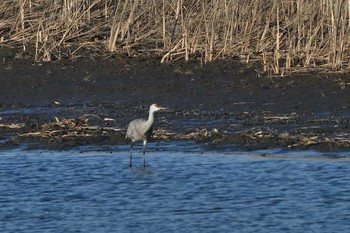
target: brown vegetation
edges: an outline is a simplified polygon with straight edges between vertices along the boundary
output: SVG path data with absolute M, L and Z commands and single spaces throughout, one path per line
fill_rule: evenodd
M 205 62 L 229 56 L 238 57 L 248 62 L 257 60 L 262 62 L 264 71 L 277 74 L 291 71 L 297 68 L 317 68 L 335 70 L 345 70 L 349 69 L 350 17 L 350 0 L 255 0 L 251 1 L 229 0 L 210 0 L 206 1 L 188 0 L 124 0 L 120 1 L 106 0 L 87 0 L 83 1 L 73 0 L 1 0 L 0 5 L 0 45 L 22 47 L 24 51 L 31 47 L 35 48 L 35 60 L 48 61 L 64 57 L 75 58 L 82 49 L 97 49 L 103 52 L 122 52 L 132 56 L 136 53 L 155 53 L 161 56 L 161 63 L 181 58 L 187 60 L 195 57 Z

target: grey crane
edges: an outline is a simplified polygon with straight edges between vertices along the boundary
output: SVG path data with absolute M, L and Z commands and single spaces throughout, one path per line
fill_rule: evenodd
M 152 104 L 149 109 L 149 115 L 147 120 L 145 119 L 139 118 L 134 120 L 130 122 L 127 129 L 126 138 L 127 138 L 131 139 L 130 156 L 130 162 L 129 166 L 132 167 L 132 158 L 133 146 L 135 142 L 139 141 L 143 141 L 143 148 L 142 152 L 144 168 L 145 166 L 145 148 L 147 141 L 147 139 L 151 136 L 153 129 L 154 113 L 161 110 L 166 109 L 156 104 Z

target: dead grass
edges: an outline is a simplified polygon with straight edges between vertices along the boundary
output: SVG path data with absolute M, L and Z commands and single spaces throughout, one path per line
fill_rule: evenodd
M 0 44 L 21 47 L 24 51 L 31 47 L 35 47 L 35 60 L 48 61 L 65 57 L 75 58 L 82 48 L 98 47 L 107 52 L 122 52 L 133 56 L 138 53 L 151 52 L 162 56 L 161 62 L 168 62 L 179 59 L 188 60 L 192 58 L 200 59 L 204 63 L 220 58 L 236 56 L 247 62 L 260 61 L 265 72 L 279 75 L 296 70 L 320 69 L 338 71 L 349 70 L 350 16 L 350 0 L 340 0 L 255 0 L 249 1 L 231 0 L 189 1 L 179 0 L 124 0 L 120 1 L 106 0 L 88 0 L 84 1 L 72 0 L 1 0 L 0 5 Z

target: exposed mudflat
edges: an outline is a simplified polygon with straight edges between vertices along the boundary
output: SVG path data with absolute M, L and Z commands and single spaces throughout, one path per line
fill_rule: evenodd
M 346 74 L 312 73 L 278 77 L 268 77 L 260 74 L 254 66 L 248 66 L 232 59 L 222 60 L 203 65 L 196 61 L 186 62 L 177 62 L 161 65 L 157 57 L 142 57 L 134 58 L 115 56 L 82 57 L 77 59 L 48 63 L 33 62 L 28 59 L 18 59 L 11 53 L 2 51 L 1 55 L 0 78 L 0 133 L 1 147 L 25 146 L 29 148 L 44 148 L 63 149 L 80 145 L 93 144 L 125 144 L 124 135 L 128 122 L 137 117 L 147 117 L 149 104 L 156 103 L 169 108 L 165 111 L 157 113 L 154 139 L 159 140 L 193 140 L 206 143 L 209 148 L 232 147 L 244 149 L 280 148 L 310 148 L 320 150 L 350 150 L 350 136 L 349 132 L 350 118 L 350 76 Z

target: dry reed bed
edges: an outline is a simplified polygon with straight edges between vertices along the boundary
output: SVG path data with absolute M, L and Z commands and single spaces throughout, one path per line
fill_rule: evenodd
M 123 0 L 119 1 L 107 0 L 87 0 L 83 1 L 73 0 L 1 0 L 0 5 L 0 45 L 21 46 L 25 50 L 29 47 L 35 47 L 35 60 L 48 61 L 65 57 L 77 57 L 81 49 L 90 48 L 97 48 L 103 52 L 123 52 L 133 56 L 137 53 L 155 53 L 162 56 L 161 63 L 177 59 L 187 60 L 194 57 L 206 62 L 229 56 L 236 56 L 248 62 L 253 60 L 262 62 L 264 71 L 274 74 L 281 74 L 299 69 L 349 70 L 350 16 L 350 0 L 254 0 L 250 1 L 230 0 L 210 0 L 206 1 L 186 0 Z

